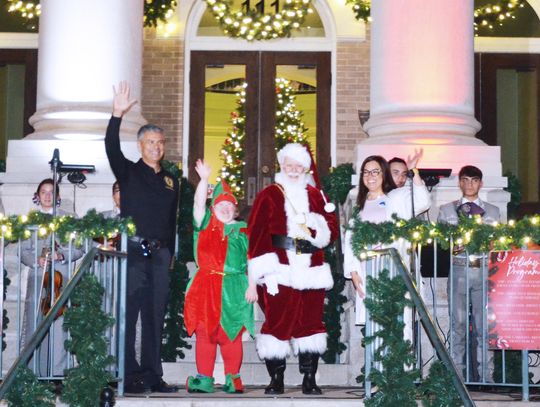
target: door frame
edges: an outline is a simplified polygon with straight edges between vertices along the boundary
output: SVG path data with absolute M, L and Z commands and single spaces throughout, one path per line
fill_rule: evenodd
M 0 65 L 16 64 L 25 66 L 24 103 L 24 113 L 23 136 L 30 134 L 34 131 L 33 127 L 29 124 L 30 117 L 35 113 L 36 109 L 37 79 L 37 73 L 38 49 L 0 49 Z
M 189 82 L 190 88 L 188 150 L 186 151 L 188 168 L 193 168 L 196 159 L 202 157 L 204 152 L 204 130 L 205 66 L 209 64 L 246 64 L 246 79 L 251 85 L 247 87 L 246 100 L 246 134 L 255 135 L 258 125 L 258 113 L 275 111 L 275 78 L 277 65 L 288 65 L 311 64 L 316 66 L 317 94 L 316 115 L 317 119 L 316 142 L 316 159 L 321 177 L 327 174 L 332 163 L 331 113 L 332 99 L 331 53 L 327 52 L 223 51 L 190 51 L 190 73 Z M 263 137 L 246 137 L 245 153 L 247 157 L 257 157 L 257 160 L 246 160 L 244 179 L 254 176 L 258 179 L 257 190 L 264 188 L 263 177 L 272 176 L 275 168 L 275 137 L 265 137 L 264 134 L 274 134 L 275 116 L 271 114 L 268 120 L 261 121 L 258 136 L 262 133 Z M 188 172 L 190 181 L 195 183 L 197 179 L 195 172 Z M 262 167 L 270 168 L 270 173 L 262 174 Z
M 482 128 L 476 137 L 493 146 L 497 145 L 497 70 L 504 69 L 524 70 L 535 69 L 539 74 L 538 78 L 539 82 L 536 91 L 538 104 L 537 125 L 540 132 L 540 54 L 518 53 L 475 53 L 475 92 L 476 118 L 482 124 Z M 537 213 L 540 202 L 521 202 L 519 211 L 520 215 Z M 539 141 L 536 156 L 540 162 L 540 143 Z M 537 187 L 540 192 L 540 177 Z

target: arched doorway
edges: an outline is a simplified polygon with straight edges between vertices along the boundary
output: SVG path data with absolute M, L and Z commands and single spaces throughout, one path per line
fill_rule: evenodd
M 212 175 L 213 180 L 222 164 L 220 150 L 232 125 L 230 118 L 237 108 L 237 89 L 247 82 L 245 109 L 245 126 L 246 134 L 243 148 L 244 163 L 244 195 L 243 206 L 249 207 L 257 192 L 272 182 L 275 168 L 274 134 L 276 103 L 275 79 L 279 77 L 292 81 L 296 90 L 296 106 L 303 114 L 303 120 L 308 130 L 307 134 L 321 172 L 326 173 L 331 165 L 332 59 L 332 41 L 328 40 L 325 27 L 317 12 L 305 25 L 304 29 L 291 39 L 263 42 L 249 42 L 227 38 L 220 36 L 219 28 L 200 10 L 199 25 L 192 29 L 194 36 L 190 41 L 186 66 L 189 65 L 189 108 L 186 113 L 189 121 L 187 150 L 188 154 L 187 165 L 192 168 L 197 158 L 204 157 L 211 163 L 214 171 Z M 197 181 L 197 176 L 192 171 L 188 174 L 192 181 Z

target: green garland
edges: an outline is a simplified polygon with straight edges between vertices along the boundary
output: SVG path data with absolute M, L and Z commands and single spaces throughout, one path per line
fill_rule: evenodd
M 31 227 L 38 226 L 38 232 L 40 236 L 46 236 L 54 230 L 58 239 L 64 243 L 72 239 L 78 244 L 82 243 L 83 238 L 111 237 L 118 233 L 126 232 L 130 236 L 135 234 L 135 227 L 131 219 L 119 218 L 105 218 L 102 214 L 93 209 L 81 218 L 75 218 L 71 216 L 60 216 L 53 219 L 52 215 L 35 211 L 31 211 L 28 215 L 14 215 L 0 218 L 0 230 L 8 241 L 15 241 L 19 239 L 28 239 L 31 235 Z
M 371 320 L 380 325 L 380 329 L 371 336 L 365 338 L 366 345 L 374 343 L 377 338 L 381 338 L 381 345 L 374 350 L 374 362 L 382 362 L 382 370 L 372 369 L 369 378 L 378 388 L 378 392 L 372 397 L 364 401 L 366 407 L 398 406 L 403 407 L 417 407 L 415 382 L 420 376 L 419 371 L 414 367 L 415 359 L 411 342 L 403 340 L 403 332 L 405 325 L 403 321 L 403 314 L 405 306 L 412 306 L 412 302 L 405 297 L 407 289 L 403 281 L 399 276 L 390 279 L 388 270 L 384 269 L 375 279 L 371 276 L 367 276 L 367 292 L 371 294 L 365 299 L 365 305 L 369 313 Z
M 445 249 L 449 248 L 451 238 L 455 244 L 461 245 L 471 253 L 487 252 L 491 250 L 508 250 L 518 247 L 523 247 L 532 242 L 540 242 L 540 215 L 532 215 L 517 221 L 510 220 L 507 224 L 489 224 L 483 223 L 481 217 L 477 216 L 470 218 L 462 217 L 457 225 L 442 223 L 432 223 L 416 219 L 406 220 L 396 218 L 392 221 L 376 224 L 368 222 L 354 222 L 352 244 L 354 252 L 362 256 L 364 252 L 368 250 L 369 246 L 380 243 L 389 244 L 401 238 L 422 245 L 431 244 L 434 239 L 438 239 L 440 246 Z
M 173 13 L 177 5 L 177 0 L 145 0 L 144 5 L 144 27 L 156 27 L 159 22 L 167 22 L 168 17 Z
M 515 13 L 517 9 L 524 7 L 525 0 L 499 0 L 476 8 L 474 12 L 474 25 L 476 31 L 480 27 L 487 27 L 491 29 L 496 25 L 502 25 L 505 20 L 511 19 L 515 18 Z M 352 6 L 353 11 L 357 20 L 366 22 L 371 22 L 371 0 L 346 0 L 346 4 Z
M 144 0 L 144 27 L 156 27 L 159 22 L 167 22 L 167 20 L 173 13 L 177 5 L 177 0 Z M 32 20 L 39 17 L 41 12 L 41 6 L 39 0 L 28 0 L 24 1 L 16 0 L 6 0 L 9 12 L 17 13 L 27 20 Z
M 71 406 L 90 407 L 96 406 L 102 391 L 114 377 L 105 369 L 114 362 L 114 358 L 108 354 L 107 349 L 108 344 L 104 335 L 105 330 L 114 324 L 114 319 L 106 314 L 101 308 L 104 289 L 99 283 L 94 275 L 88 274 L 81 279 L 72 296 L 72 306 L 67 309 L 64 315 L 64 330 L 69 330 L 70 338 L 65 343 L 66 350 L 76 357 L 77 366 L 68 370 L 63 389 L 61 399 Z
M 346 4 L 351 5 L 354 13 L 357 20 L 366 22 L 366 23 L 371 21 L 371 0 L 346 0 Z
M 346 350 L 346 345 L 340 341 L 341 337 L 341 316 L 344 312 L 343 305 L 347 300 L 347 297 L 342 294 L 345 287 L 346 280 L 343 275 L 342 268 L 342 257 L 339 242 L 330 246 L 325 249 L 325 259 L 329 264 L 331 269 L 334 285 L 332 289 L 326 292 L 326 299 L 324 307 L 324 320 L 327 331 L 327 350 L 321 357 L 327 363 L 336 363 L 338 359 L 338 355 Z M 333 203 L 338 204 L 343 204 L 351 187 L 352 164 L 343 164 L 330 171 L 332 172 L 321 180 L 325 191 Z M 336 215 L 339 217 L 339 211 Z
M 206 0 L 207 6 L 218 22 L 223 32 L 233 38 L 241 38 L 249 41 L 256 40 L 263 40 L 290 37 L 293 30 L 299 29 L 304 21 L 307 14 L 312 13 L 311 4 L 311 0 L 285 0 L 281 10 L 277 10 L 273 13 L 264 13 L 264 10 L 254 9 L 249 8 L 249 0 L 247 3 L 247 10 L 232 10 L 233 0 Z
M 56 398 L 53 393 L 53 386 L 39 381 L 33 372 L 24 366 L 18 369 L 14 382 L 6 394 L 6 400 L 9 407 L 54 407 Z
M 351 178 L 354 173 L 353 167 L 351 163 L 345 163 L 331 169 L 330 174 L 322 179 L 322 185 L 324 190 L 327 194 L 332 202 L 344 204 L 348 195 L 348 194 L 352 187 Z
M 5 340 L 6 334 L 6 333 L 10 320 L 9 321 L 7 310 L 5 306 L 3 310 L 2 321 L 2 351 L 6 350 L 7 344 Z M 6 268 L 3 271 L 3 280 L 4 288 L 3 295 L 4 305 L 6 299 L 8 286 L 10 285 L 11 281 L 8 277 Z
M 372 336 L 365 338 L 366 344 L 372 343 L 379 337 L 382 341 L 381 345 L 375 350 L 374 361 L 382 363 L 383 370 L 373 369 L 370 374 L 370 379 L 379 389 L 373 397 L 365 400 L 366 407 L 417 407 L 416 399 L 421 397 L 423 406 L 428 407 L 458 407 L 462 404 L 458 394 L 454 387 L 449 373 L 440 361 L 433 362 L 429 374 L 417 388 L 415 383 L 420 377 L 419 369 L 413 368 L 406 370 L 406 366 L 414 366 L 416 362 L 411 342 L 403 340 L 403 330 L 405 326 L 403 319 L 403 313 L 406 306 L 412 306 L 412 302 L 405 297 L 407 289 L 400 275 L 390 279 L 388 270 L 383 269 L 377 278 L 367 277 L 367 288 L 370 295 L 364 302 L 370 314 L 370 318 L 380 326 L 380 330 Z
M 424 380 L 419 388 L 419 394 L 423 401 L 423 405 L 426 407 L 461 407 L 463 404 L 454 386 L 450 374 L 441 361 L 436 361 L 431 365 L 428 377 Z
M 193 243 L 192 214 L 194 194 L 194 189 L 187 179 L 182 177 L 182 173 L 177 167 L 167 163 L 164 167 L 170 171 L 181 180 L 180 185 L 180 193 L 178 213 L 178 234 L 179 238 L 178 257 L 175 261 L 173 270 L 171 270 L 170 281 L 170 294 L 163 332 L 163 342 L 161 354 L 163 362 L 176 362 L 178 358 L 183 359 L 185 356 L 183 349 L 190 349 L 191 345 L 184 339 L 188 336 L 184 324 L 184 318 L 183 313 L 185 293 L 189 277 L 189 272 L 186 265 L 188 262 L 193 261 Z M 177 168 L 174 172 L 170 170 Z

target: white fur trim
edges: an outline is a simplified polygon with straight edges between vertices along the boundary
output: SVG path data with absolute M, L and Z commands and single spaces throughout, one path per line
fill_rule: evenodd
M 298 143 L 289 143 L 282 148 L 277 154 L 278 164 L 282 165 L 286 156 L 302 164 L 306 170 L 311 167 L 311 158 L 309 153 L 306 148 L 302 145 Z
M 323 216 L 317 213 L 311 212 L 307 214 L 307 226 L 312 229 L 316 231 L 315 237 L 309 237 L 308 240 L 315 246 L 319 248 L 323 248 L 327 246 L 330 241 L 331 233 L 326 220 Z
M 290 264 L 288 272 L 290 281 L 290 287 L 301 290 L 310 289 L 331 289 L 333 286 L 333 280 L 330 267 L 327 262 L 319 266 L 310 267 L 311 258 L 311 254 L 303 254 L 297 255 L 295 252 L 287 251 L 288 260 Z
M 279 263 L 279 259 L 276 253 L 272 252 L 248 260 L 248 275 L 250 280 L 260 285 L 265 284 L 269 294 L 275 295 L 279 292 L 278 287 L 278 280 L 283 280 L 283 278 L 279 279 L 278 275 L 282 272 L 282 265 Z
M 264 282 L 264 278 L 266 275 L 273 274 L 277 273 L 279 269 L 279 260 L 277 254 L 273 252 L 270 252 L 265 254 L 248 260 L 248 275 L 251 281 L 261 284 Z
M 256 349 L 258 354 L 261 359 L 284 359 L 288 357 L 291 352 L 291 349 L 289 341 L 282 341 L 271 335 L 265 334 L 260 334 L 256 336 Z
M 315 353 L 322 354 L 326 351 L 327 347 L 327 333 L 320 333 L 309 336 L 298 338 L 292 338 L 292 345 L 294 354 L 296 355 L 299 353 Z

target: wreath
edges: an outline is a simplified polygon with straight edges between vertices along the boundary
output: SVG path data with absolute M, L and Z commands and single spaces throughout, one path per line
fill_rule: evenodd
M 156 27 L 159 21 L 164 22 L 172 15 L 177 4 L 177 0 L 145 0 L 144 5 L 144 27 Z M 21 16 L 27 20 L 32 20 L 40 16 L 41 10 L 41 6 L 39 0 L 30 1 L 12 0 L 7 0 L 8 7 L 8 11 L 20 14 Z
M 231 10 L 232 4 L 232 0 L 206 0 L 207 5 L 219 24 L 222 31 L 230 37 L 235 38 L 241 38 L 249 41 L 258 40 L 263 40 L 290 37 L 292 31 L 300 28 L 305 19 L 306 15 L 314 12 L 310 6 L 312 0 L 286 0 L 280 11 L 278 1 L 272 3 L 276 9 L 276 13 L 264 13 L 264 0 L 257 3 L 255 10 L 249 8 L 249 2 L 246 3 L 246 11 L 237 11 Z

